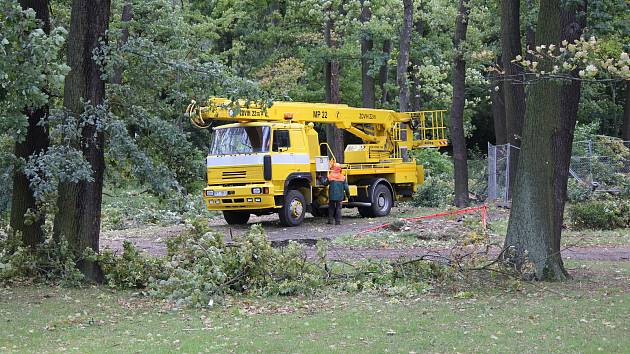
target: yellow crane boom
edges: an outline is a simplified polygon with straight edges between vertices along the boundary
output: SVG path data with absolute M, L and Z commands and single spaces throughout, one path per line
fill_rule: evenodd
M 296 102 L 274 102 L 271 107 L 262 107 L 256 104 L 246 105 L 245 101 L 233 102 L 229 99 L 212 97 L 208 100 L 206 105 L 199 105 L 193 100 L 186 110 L 186 114 L 191 120 L 192 124 L 200 128 L 206 128 L 214 120 L 225 121 L 248 122 L 256 121 L 275 122 L 318 123 L 333 124 L 338 128 L 343 129 L 357 136 L 367 143 L 382 144 L 386 143 L 388 132 L 401 123 L 407 124 L 417 135 L 410 148 L 421 147 L 442 147 L 447 145 L 446 132 L 444 121 L 444 110 L 435 110 L 415 112 L 396 112 L 392 110 L 363 108 L 357 108 L 342 104 L 331 104 Z

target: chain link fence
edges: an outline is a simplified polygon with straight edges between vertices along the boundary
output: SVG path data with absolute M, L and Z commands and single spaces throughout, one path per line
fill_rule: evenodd
M 573 146 L 569 173 L 575 182 L 583 188 L 587 188 L 595 192 L 619 193 L 630 178 L 630 141 L 623 141 L 619 139 L 605 136 L 597 136 L 592 140 L 574 142 Z M 506 204 L 511 201 L 510 188 L 510 169 L 514 165 L 510 164 L 518 155 L 519 148 L 511 144 L 495 145 L 488 143 L 488 155 L 487 162 L 488 176 L 487 199 L 495 201 L 499 204 Z

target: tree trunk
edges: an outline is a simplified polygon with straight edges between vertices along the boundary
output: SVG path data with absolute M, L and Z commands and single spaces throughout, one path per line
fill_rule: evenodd
M 16 165 L 14 169 L 10 224 L 13 230 L 21 232 L 22 243 L 26 246 L 34 246 L 42 242 L 45 237 L 42 228 L 45 219 L 45 215 L 37 215 L 36 219 L 26 223 L 25 214 L 30 210 L 34 212 L 37 208 L 36 201 L 30 188 L 28 180 L 21 165 Z M 32 155 L 47 150 L 49 143 L 48 129 L 37 124 L 48 114 L 48 105 L 41 107 L 26 107 L 25 112 L 28 118 L 28 124 L 25 141 L 17 142 L 15 146 L 15 157 L 26 160 Z M 48 0 L 20 0 L 21 8 L 25 10 L 29 8 L 34 10 L 37 18 L 42 22 L 42 28 L 46 34 L 50 33 L 50 19 L 48 5 Z
M 101 215 L 101 207 L 104 167 L 104 133 L 93 124 L 86 122 L 81 132 L 81 140 L 78 146 L 93 170 L 93 182 L 81 181 L 77 183 L 62 183 L 59 188 L 58 206 L 59 210 L 55 218 L 54 232 L 57 237 L 65 237 L 74 251 L 78 254 L 88 247 L 98 252 Z M 88 1 L 73 0 L 68 43 L 68 63 L 71 69 L 65 80 L 64 91 L 64 106 L 71 115 L 80 116 L 84 111 L 84 101 L 93 106 L 102 105 L 105 94 L 105 84 L 101 77 L 100 67 L 92 58 L 94 48 L 99 47 L 99 40 L 105 38 L 110 12 L 110 0 L 100 0 Z M 89 280 L 102 281 L 102 272 L 94 262 L 80 261 L 78 267 Z
M 581 90 L 581 81 L 577 80 L 569 82 L 565 82 L 561 88 L 560 105 L 560 113 L 557 132 L 553 137 L 553 148 L 555 161 L 554 166 L 554 218 L 553 241 L 553 252 L 558 255 L 558 261 L 565 276 L 569 275 L 564 269 L 562 260 L 560 256 L 560 248 L 565 204 L 567 197 L 567 187 L 572 150 L 572 146 Z M 561 36 L 560 41 L 566 40 L 570 43 L 580 38 L 586 25 L 586 0 L 582 5 L 578 2 L 564 6 L 561 11 L 560 21 L 561 25 Z M 577 77 L 577 69 L 573 74 Z
M 526 261 L 533 263 L 536 278 L 542 280 L 561 280 L 567 277 L 560 254 L 560 235 L 564 202 L 566 195 L 566 182 L 579 95 L 579 83 L 542 80 L 531 83 L 529 99 L 537 104 L 527 105 L 522 147 L 519 163 L 520 168 L 516 179 L 513 200 L 505 246 L 511 248 L 506 254 L 507 261 L 518 269 L 522 269 Z M 537 33 L 537 44 L 554 44 L 558 46 L 563 39 L 573 38 L 581 32 L 581 28 L 576 28 L 575 10 L 563 9 L 560 0 L 542 0 L 540 6 Z M 541 70 L 549 71 L 553 64 L 549 61 L 542 61 Z
M 412 76 L 410 92 L 410 104 L 412 111 L 420 111 L 422 104 L 419 89 L 421 85 L 420 78 L 414 73 L 414 69 L 420 66 L 421 62 L 419 58 L 411 58 Z M 418 19 L 414 24 L 415 31 L 419 37 L 424 37 L 426 28 L 425 23 L 422 19 Z
M 409 110 L 409 89 L 407 81 L 407 71 L 409 63 L 409 56 L 411 35 L 411 31 L 413 16 L 413 0 L 403 0 L 403 22 L 400 35 L 400 46 L 397 64 L 397 83 L 399 87 L 399 108 L 400 112 L 405 112 Z
M 326 102 L 337 104 L 341 102 L 339 77 L 340 75 L 340 65 L 338 61 L 334 59 L 332 60 L 328 60 L 325 64 L 325 88 Z M 326 124 L 326 134 L 327 142 L 331 149 L 337 162 L 342 163 L 344 158 L 343 154 L 344 148 L 344 131 L 331 124 Z M 334 24 L 332 20 L 326 20 L 324 31 L 325 42 L 329 48 L 336 48 L 337 43 L 333 37 L 333 30 Z
M 375 82 L 373 77 L 369 75 L 369 71 L 372 61 L 369 57 L 373 49 L 373 41 L 369 32 L 363 32 L 361 35 L 360 45 L 361 43 L 361 65 L 362 87 L 362 106 L 368 108 L 375 108 Z M 363 5 L 364 0 L 362 0 L 361 22 L 366 23 L 370 21 L 372 13 L 369 7 Z
M 119 48 L 123 46 L 128 42 L 129 36 L 128 23 L 132 20 L 133 16 L 132 9 L 132 4 L 130 1 L 126 1 L 123 6 L 121 18 L 121 23 L 122 27 L 120 40 L 118 44 Z M 116 66 L 112 75 L 111 84 L 122 84 L 122 78 L 123 68 L 119 66 Z
M 383 41 L 383 54 L 386 58 L 384 62 L 381 66 L 379 72 L 379 82 L 381 90 L 381 105 L 385 105 L 388 100 L 388 94 L 387 85 L 389 70 L 388 64 L 387 62 L 391 54 L 391 41 L 387 39 Z
M 493 86 L 491 92 L 492 109 L 495 138 L 495 145 L 502 145 L 507 143 L 506 122 L 505 114 L 504 93 L 503 87 L 504 81 L 503 77 L 497 74 L 497 76 L 491 79 Z M 502 59 L 500 55 L 497 58 L 497 63 L 502 63 Z
M 468 17 L 469 13 L 468 0 L 460 0 L 456 23 L 455 34 L 453 39 L 454 53 L 452 76 L 453 97 L 451 111 L 451 131 L 453 150 L 455 193 L 455 206 L 462 207 L 468 205 L 468 180 L 466 139 L 464 133 L 463 122 L 463 118 L 465 99 L 465 62 L 460 42 L 465 41 L 468 24 Z
M 525 109 L 525 99 L 523 71 L 521 67 L 517 64 L 512 62 L 516 57 L 522 53 L 521 47 L 520 24 L 520 0 L 501 0 L 501 34 L 502 56 L 504 71 L 504 100 L 506 120 L 506 126 L 507 142 L 516 147 L 520 147 Z M 512 191 L 516 174 L 518 173 L 518 149 L 510 149 L 509 169 L 510 173 L 509 179 L 510 191 Z
M 621 136 L 624 141 L 630 141 L 630 82 L 626 80 L 625 89 L 625 100 L 623 118 L 622 132 Z

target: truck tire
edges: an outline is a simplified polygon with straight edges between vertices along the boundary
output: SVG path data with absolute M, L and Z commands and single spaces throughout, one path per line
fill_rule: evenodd
M 393 200 L 392 193 L 386 185 L 382 184 L 377 184 L 372 191 L 370 198 L 371 206 L 367 207 L 358 207 L 359 212 L 362 217 L 379 217 L 388 215 L 393 205 Z
M 320 210 L 319 205 L 315 200 L 311 205 L 311 209 L 310 213 L 315 217 L 322 217 L 327 215 L 327 209 L 321 209 Z
M 223 214 L 224 218 L 229 225 L 242 225 L 247 224 L 248 221 L 250 217 L 250 213 L 248 212 L 234 211 L 223 211 Z
M 306 211 L 306 202 L 304 197 L 300 191 L 296 190 L 289 190 L 286 194 L 284 199 L 284 203 L 282 207 L 279 211 L 279 215 L 280 223 L 285 226 L 292 227 L 297 226 L 301 224 L 304 218 Z

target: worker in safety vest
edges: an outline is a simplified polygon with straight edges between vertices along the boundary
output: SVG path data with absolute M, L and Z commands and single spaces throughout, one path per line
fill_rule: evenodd
M 322 183 L 329 186 L 329 193 L 328 224 L 332 224 L 333 218 L 334 217 L 336 226 L 341 224 L 341 204 L 344 199 L 344 195 L 349 196 L 349 187 L 345 177 L 342 173 L 342 169 L 340 164 L 333 162 L 326 180 Z

